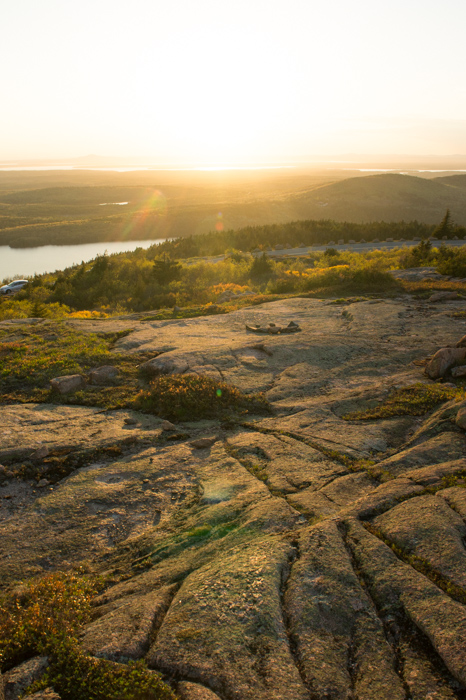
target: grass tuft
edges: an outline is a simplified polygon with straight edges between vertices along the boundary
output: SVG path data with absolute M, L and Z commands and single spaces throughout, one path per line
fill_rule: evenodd
M 147 413 L 151 413 L 169 420 L 195 420 L 216 418 L 229 412 L 265 414 L 271 412 L 271 406 L 262 394 L 245 395 L 238 389 L 224 382 L 219 382 L 207 377 L 193 375 L 161 376 L 151 382 L 149 390 L 142 390 L 136 399 L 135 405 L 137 409 Z
M 358 411 L 349 413 L 343 416 L 343 420 L 372 420 L 404 415 L 413 415 L 417 416 L 425 414 L 432 410 L 440 403 L 453 399 L 462 394 L 461 390 L 443 386 L 438 384 L 430 384 L 416 383 L 416 384 L 400 388 L 393 391 L 387 399 L 382 402 L 379 406 L 363 411 Z

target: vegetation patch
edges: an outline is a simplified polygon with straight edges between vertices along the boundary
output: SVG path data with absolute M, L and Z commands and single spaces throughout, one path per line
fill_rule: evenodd
M 139 410 L 159 416 L 169 420 L 176 420 L 187 421 L 218 417 L 229 412 L 262 414 L 271 412 L 271 406 L 262 394 L 245 395 L 238 389 L 224 382 L 219 382 L 207 377 L 192 375 L 173 376 L 163 376 L 152 381 L 148 390 L 142 390 L 137 397 L 135 405 Z
M 175 696 L 169 687 L 163 683 L 158 675 L 148 671 L 143 662 L 134 662 L 127 665 L 116 664 L 106 660 L 89 657 L 79 647 L 77 636 L 82 626 L 91 620 L 91 600 L 102 586 L 102 580 L 78 575 L 58 572 L 46 575 L 25 585 L 21 592 L 2 596 L 0 600 L 0 666 L 4 672 L 36 654 L 49 656 L 49 665 L 42 677 L 31 687 L 32 692 L 52 685 L 63 700 L 131 700 L 138 698 L 149 700 L 175 700 Z
M 346 239 L 354 224 L 344 224 L 345 234 L 340 231 L 341 223 L 308 221 L 291 223 L 280 227 L 249 227 L 240 231 L 226 231 L 170 241 L 149 248 L 109 256 L 105 255 L 56 273 L 35 276 L 14 298 L 0 299 L 0 319 L 38 317 L 49 318 L 91 318 L 131 312 L 145 313 L 144 320 L 163 320 L 225 313 L 244 306 L 289 296 L 336 297 L 363 295 L 392 296 L 404 291 L 423 295 L 435 289 L 453 289 L 464 292 L 464 282 L 425 280 L 417 283 L 396 279 L 389 271 L 395 269 L 424 266 L 436 267 L 440 273 L 461 278 L 466 277 L 466 250 L 438 244 L 435 248 L 427 238 L 434 228 L 423 225 L 387 224 L 360 225 L 349 238 L 357 240 L 364 231 L 364 240 L 391 238 L 426 237 L 410 249 L 394 248 L 357 253 L 350 249 L 344 250 L 308 251 L 305 255 L 272 257 L 266 253 L 273 246 L 284 242 L 291 245 L 310 244 L 333 238 Z M 458 237 L 462 233 L 455 228 L 450 231 Z M 229 302 L 225 292 L 235 295 Z M 206 257 L 223 254 L 223 259 Z
M 121 337 L 128 334 L 130 330 L 113 333 L 100 334 L 83 332 L 72 327 L 65 322 L 51 322 L 33 324 L 16 329 L 0 332 L 0 373 L 1 403 L 17 401 L 27 401 L 73 404 L 77 405 L 98 406 L 105 408 L 121 408 L 130 406 L 138 389 L 138 365 L 142 359 L 150 359 L 139 353 L 135 355 L 123 355 L 112 352 L 113 345 Z M 100 386 L 88 385 L 85 390 L 71 394 L 61 395 L 50 390 L 49 381 L 54 377 L 72 374 L 86 375 L 91 369 L 103 365 L 111 365 L 117 368 L 119 372 L 118 386 Z
M 385 401 L 381 402 L 379 406 L 362 411 L 357 411 L 349 413 L 343 416 L 343 420 L 372 420 L 404 415 L 423 415 L 434 409 L 438 404 L 456 398 L 464 393 L 457 389 L 443 386 L 439 384 L 431 384 L 416 383 L 416 384 L 400 388 L 393 391 Z
M 0 335 L 0 380 L 4 390 L 12 390 L 17 388 L 36 387 L 46 384 L 53 377 L 70 374 L 82 373 L 94 367 L 105 364 L 118 364 L 127 359 L 118 354 L 112 353 L 110 349 L 114 342 L 122 334 L 100 334 L 80 332 L 64 323 L 55 322 L 38 325 L 31 325 L 9 333 L 5 331 Z

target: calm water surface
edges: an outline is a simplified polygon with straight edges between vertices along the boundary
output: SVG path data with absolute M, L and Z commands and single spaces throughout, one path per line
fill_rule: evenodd
M 32 248 L 11 248 L 7 246 L 0 246 L 0 281 L 16 277 L 28 277 L 32 275 L 60 270 L 82 262 L 87 262 L 98 255 L 119 253 L 134 250 L 139 247 L 145 249 L 166 239 L 119 242 L 107 242 L 75 245 L 59 246 L 51 245 Z

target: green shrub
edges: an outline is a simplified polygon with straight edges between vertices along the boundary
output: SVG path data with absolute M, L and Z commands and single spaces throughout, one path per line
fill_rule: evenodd
M 404 268 L 427 266 L 432 265 L 435 259 L 434 253 L 432 249 L 432 243 L 428 240 L 422 240 L 419 244 L 411 248 L 401 259 L 401 263 Z
M 218 382 L 208 377 L 194 375 L 161 376 L 151 382 L 149 390 L 142 390 L 136 400 L 136 407 L 140 410 L 157 415 L 169 420 L 197 420 L 207 418 L 215 418 L 230 411 L 245 413 L 249 412 L 263 414 L 271 411 L 270 405 L 262 395 L 245 395 L 238 389 L 224 382 Z
M 20 593 L 4 596 L 0 601 L 0 665 L 4 671 L 37 654 L 49 656 L 49 666 L 41 678 L 31 687 L 32 692 L 52 685 L 63 700 L 175 700 L 175 695 L 157 674 L 149 672 L 144 663 L 139 661 L 124 665 L 90 657 L 83 652 L 77 641 L 77 634 L 82 626 L 91 620 L 91 600 L 101 586 L 101 581 L 82 576 L 57 572 L 46 575 L 35 581 L 29 582 Z
M 88 656 L 74 643 L 64 639 L 51 658 L 51 663 L 37 687 L 43 688 L 52 685 L 63 700 L 177 700 L 171 688 L 163 682 L 158 674 L 149 671 L 143 661 L 132 661 L 127 664 L 117 664 L 105 659 L 98 659 Z
M 438 252 L 438 258 L 437 271 L 441 274 L 453 277 L 458 277 L 462 278 L 466 277 L 466 248 L 453 249 L 442 245 Z
M 272 275 L 273 267 L 273 262 L 267 257 L 265 253 L 262 253 L 262 255 L 254 259 L 250 267 L 249 271 L 249 275 L 251 279 L 255 279 Z
M 14 666 L 43 648 L 53 646 L 57 638 L 63 636 L 73 637 L 81 626 L 90 620 L 90 598 L 96 593 L 97 585 L 88 578 L 71 574 L 53 573 L 27 584 L 21 593 L 3 597 L 0 601 L 0 661 L 4 669 Z

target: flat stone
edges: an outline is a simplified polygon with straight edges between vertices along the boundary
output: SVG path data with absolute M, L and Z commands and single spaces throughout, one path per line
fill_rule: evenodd
M 462 541 L 466 511 L 466 440 L 455 420 L 463 405 L 452 399 L 424 416 L 404 416 L 370 421 L 344 420 L 348 413 L 376 406 L 391 388 L 418 383 L 421 371 L 412 361 L 458 342 L 458 322 L 433 303 L 427 308 L 408 296 L 392 300 L 351 303 L 352 324 L 350 332 L 338 306 L 316 299 L 290 299 L 248 307 L 230 314 L 134 323 L 134 331 L 115 345 L 118 353 L 181 359 L 198 373 L 207 371 L 246 392 L 263 391 L 275 410 L 265 418 L 250 415 L 178 424 L 177 431 L 197 436 L 219 436 L 212 449 L 195 449 L 188 440 L 163 440 L 159 418 L 134 411 L 47 404 L 3 404 L 0 461 L 6 468 L 0 489 L 0 547 L 2 588 L 47 572 L 84 566 L 107 577 L 108 585 L 95 601 L 93 621 L 85 628 L 81 643 L 89 653 L 120 662 L 146 657 L 150 666 L 180 680 L 175 688 L 190 699 L 299 700 L 330 697 L 334 700 L 396 700 L 409 694 L 413 700 L 452 700 L 465 680 L 466 607 L 453 599 L 464 576 Z M 28 458 L 43 442 L 50 448 L 46 477 L 57 465 L 52 488 L 35 489 L 43 465 Z M 299 323 L 301 333 L 250 336 L 244 326 L 267 328 L 270 319 L 280 328 Z M 89 332 L 126 329 L 129 319 L 86 320 Z M 34 479 L 22 480 L 23 467 L 36 470 Z M 60 480 L 61 459 L 69 472 Z
M 367 583 L 371 596 L 384 615 L 389 615 L 396 619 L 400 612 L 400 607 L 417 628 L 428 637 L 433 647 L 442 659 L 453 676 L 463 685 L 466 680 L 466 661 L 463 642 L 466 632 L 466 611 L 463 605 L 453 600 L 424 576 L 407 564 L 400 561 L 389 547 L 353 519 L 347 522 L 348 532 L 348 542 L 356 562 Z
M 250 546 L 224 552 L 221 559 L 204 566 L 187 577 L 178 592 L 146 658 L 149 665 L 169 673 L 183 676 L 189 668 L 190 677 L 227 697 L 235 697 L 247 700 L 308 700 L 309 694 L 302 681 L 291 652 L 281 610 L 280 595 L 282 576 L 292 551 L 291 545 L 285 541 L 267 537 Z M 229 649 L 228 664 L 223 651 L 226 643 Z
M 441 433 L 434 437 L 425 436 L 423 441 L 419 441 L 419 443 L 400 451 L 396 454 L 383 460 L 378 463 L 377 467 L 394 476 L 409 476 L 411 471 L 425 466 L 438 464 L 466 457 L 466 447 L 463 436 L 458 433 Z
M 405 700 L 404 689 L 394 670 L 394 655 L 385 639 L 382 625 L 370 603 L 355 573 L 338 529 L 334 521 L 317 525 L 301 536 L 299 545 L 300 555 L 293 567 L 286 589 L 285 607 L 290 626 L 290 633 L 295 641 L 300 668 L 303 676 L 314 697 L 349 698 L 354 683 L 357 698 L 379 698 L 389 700 Z M 347 661 L 350 653 L 354 655 L 358 673 L 352 678 Z
M 94 622 L 86 627 L 81 641 L 84 649 L 91 655 L 102 657 L 118 662 L 122 662 L 143 657 L 149 649 L 152 631 L 159 626 L 169 607 L 177 586 L 171 585 L 141 596 L 136 595 L 124 597 L 107 606 L 108 611 Z

